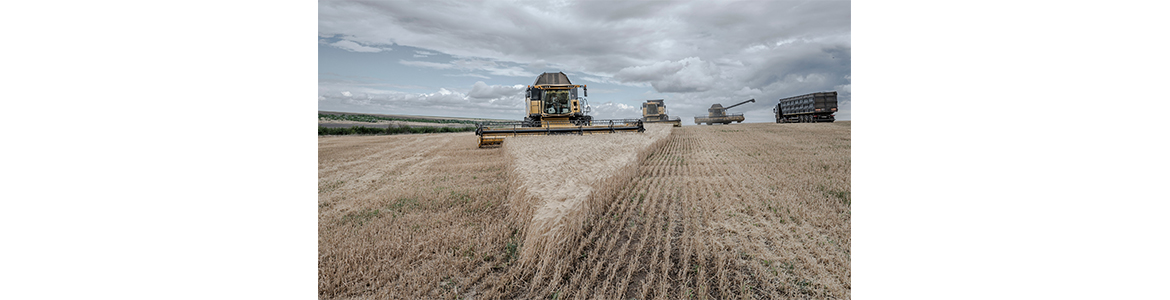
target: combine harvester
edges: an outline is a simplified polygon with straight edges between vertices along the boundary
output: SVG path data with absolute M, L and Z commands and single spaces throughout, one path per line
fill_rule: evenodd
M 642 104 L 642 108 L 643 122 L 648 123 L 672 123 L 674 127 L 681 127 L 681 118 L 670 119 L 666 112 L 666 107 L 662 99 L 657 100 L 648 100 Z
M 623 132 L 644 132 L 643 120 L 594 120 L 588 115 L 589 107 L 584 97 L 578 98 L 577 88 L 584 88 L 584 96 L 587 96 L 587 87 L 582 85 L 573 85 L 563 72 L 540 74 L 532 86 L 527 87 L 525 101 L 528 115 L 520 122 L 486 122 L 477 124 L 476 134 L 479 138 L 479 147 L 500 146 L 506 136 L 574 134 L 578 135 Z
M 776 119 L 776 123 L 802 123 L 831 122 L 835 121 L 834 114 L 837 110 L 837 91 L 819 92 L 779 99 L 777 104 L 773 109 Z
M 707 117 L 699 116 L 695 116 L 695 124 L 697 125 L 705 123 L 709 125 L 716 123 L 729 124 L 732 122 L 740 123 L 745 120 L 743 114 L 727 114 L 726 110 L 730 109 L 749 102 L 755 102 L 754 98 L 749 100 L 738 103 L 728 107 L 722 107 L 721 104 L 714 104 L 708 109 L 709 113 Z

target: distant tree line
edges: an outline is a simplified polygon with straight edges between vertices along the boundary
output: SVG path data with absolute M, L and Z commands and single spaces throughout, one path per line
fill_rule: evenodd
M 410 134 L 433 133 L 460 132 L 475 131 L 476 127 L 472 126 L 464 127 L 415 127 L 405 126 L 397 127 L 391 126 L 387 128 L 356 126 L 345 128 L 330 128 L 318 126 L 318 135 L 350 135 L 359 134 L 372 135 L 395 134 Z
M 475 121 L 465 120 L 441 119 L 425 119 L 403 118 L 397 118 L 377 116 L 367 115 L 355 115 L 325 114 L 319 113 L 319 119 L 332 120 L 339 120 L 374 123 L 381 121 L 401 121 L 414 122 L 437 123 L 475 124 Z

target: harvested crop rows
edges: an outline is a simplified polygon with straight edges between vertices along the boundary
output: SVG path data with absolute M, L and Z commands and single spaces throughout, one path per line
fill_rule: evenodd
M 503 207 L 506 194 L 508 161 L 500 149 L 477 149 L 473 133 L 449 133 L 394 136 L 319 137 L 319 230 L 319 297 L 324 298 L 452 298 L 459 283 L 493 268 L 506 267 L 518 244 L 516 225 L 505 221 L 509 211 Z
M 850 122 L 828 124 L 740 124 L 728 126 L 686 126 L 620 147 L 629 152 L 615 153 L 615 147 L 585 147 L 598 142 L 587 137 L 533 137 L 506 140 L 504 149 L 474 149 L 474 137 L 463 134 L 422 135 L 452 137 L 443 146 L 411 153 L 385 158 L 380 162 L 427 161 L 426 157 L 460 157 L 461 163 L 447 165 L 437 158 L 421 178 L 398 178 L 421 186 L 402 185 L 394 191 L 369 182 L 358 183 L 344 196 L 330 192 L 319 197 L 334 208 L 322 208 L 319 272 L 321 297 L 508 298 L 607 299 L 719 299 L 850 298 Z M 560 169 L 580 175 L 557 177 L 555 172 L 532 173 L 529 154 L 535 149 L 579 149 L 563 154 L 610 157 L 633 154 L 634 159 L 598 158 L 570 161 Z M 414 195 L 419 207 L 394 211 L 396 217 L 375 216 L 359 227 L 344 221 L 345 217 L 392 201 L 401 194 Z M 493 179 L 460 187 L 460 183 L 432 181 L 457 174 L 482 174 Z M 449 187 L 473 198 L 464 203 L 421 191 Z M 577 192 L 565 195 L 535 187 L 541 182 L 572 186 Z M 337 162 L 326 163 L 325 142 L 321 142 L 321 179 Z M 548 206 L 562 209 L 550 226 L 548 215 L 539 212 Z M 466 212 L 471 203 L 497 203 L 486 210 Z M 447 224 L 414 231 L 404 229 L 434 223 Z M 540 142 L 554 139 L 559 146 L 540 146 Z M 369 177 L 370 171 L 355 171 L 354 177 Z M 458 225 L 464 222 L 482 224 L 474 229 Z M 603 164 L 604 173 L 587 173 Z M 356 201 L 341 197 L 385 199 Z M 628 165 L 604 164 L 621 160 Z M 539 169 L 559 165 L 544 163 Z M 353 161 L 347 168 L 360 168 Z

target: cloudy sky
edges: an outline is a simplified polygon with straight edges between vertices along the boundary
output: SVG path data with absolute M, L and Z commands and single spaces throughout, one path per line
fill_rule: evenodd
M 849 1 L 696 1 L 692 2 L 638 1 L 378 1 L 374 2 L 318 1 L 318 109 L 331 111 L 518 119 L 523 118 L 523 86 L 530 85 L 541 72 L 565 72 L 575 84 L 587 84 L 594 118 L 640 118 L 640 103 L 650 99 L 665 99 L 670 115 L 681 116 L 687 125 L 714 103 L 729 105 L 753 98 L 758 101 L 740 106 L 731 111 L 745 114 L 747 122 L 775 122 L 771 110 L 779 98 L 820 91 L 838 91 L 840 105 L 837 119 L 850 120 L 851 94 L 851 10 Z

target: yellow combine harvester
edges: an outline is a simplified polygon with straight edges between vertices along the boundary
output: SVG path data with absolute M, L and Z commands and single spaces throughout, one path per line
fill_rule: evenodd
M 674 119 L 670 119 L 666 112 L 666 107 L 664 103 L 664 99 L 660 99 L 656 100 L 648 100 L 642 104 L 642 113 L 643 117 L 642 120 L 646 123 L 671 123 L 675 127 L 681 127 L 681 119 L 677 117 Z
M 476 133 L 479 138 L 479 147 L 494 146 L 501 145 L 506 136 L 534 135 L 575 134 L 581 135 L 589 134 L 645 131 L 642 120 L 594 120 L 588 115 L 589 107 L 584 97 L 577 98 L 577 88 L 584 88 L 584 96 L 587 96 L 587 87 L 582 85 L 573 85 L 563 72 L 541 74 L 532 85 L 527 88 L 525 96 L 527 115 L 522 122 L 490 122 L 478 123 Z

